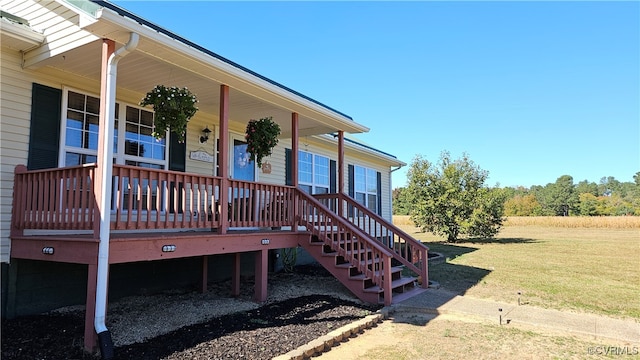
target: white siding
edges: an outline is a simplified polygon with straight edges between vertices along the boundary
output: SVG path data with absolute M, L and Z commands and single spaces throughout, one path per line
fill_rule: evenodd
M 214 171 L 215 161 L 215 150 L 218 128 L 218 117 L 211 114 L 207 114 L 199 110 L 187 124 L 186 147 L 186 171 L 193 173 L 210 176 L 215 175 Z M 204 162 L 206 161 L 191 160 L 188 155 L 194 151 L 203 151 L 210 155 L 214 156 L 214 163 Z M 206 126 L 213 132 L 209 135 L 209 139 L 205 144 L 200 144 L 199 141 L 202 131 Z
M 9 262 L 10 242 L 9 238 L 13 188 L 13 178 L 15 165 L 26 164 L 28 144 L 31 94 L 31 81 L 23 75 L 20 66 L 21 57 L 19 53 L 3 47 L 0 57 L 0 119 L 0 156 L 1 160 L 0 175 L 0 262 Z
M 258 171 L 258 178 L 260 182 L 262 182 L 279 185 L 285 185 L 286 176 L 285 159 L 285 148 L 291 148 L 291 139 L 279 139 L 278 144 L 274 148 L 271 156 L 264 158 L 263 161 L 268 161 L 271 165 L 272 170 L 270 174 L 264 174 L 260 168 Z
M 61 4 L 51 0 L 37 1 L 25 1 L 9 1 L 3 2 L 3 11 L 25 19 L 29 22 L 29 26 L 33 29 L 42 32 L 47 38 L 47 46 L 42 46 L 30 51 L 25 54 L 25 64 L 27 67 L 38 62 L 83 44 L 89 43 L 98 39 L 96 36 L 86 31 L 79 31 L 79 27 L 75 25 L 78 21 L 79 16 L 76 12 Z

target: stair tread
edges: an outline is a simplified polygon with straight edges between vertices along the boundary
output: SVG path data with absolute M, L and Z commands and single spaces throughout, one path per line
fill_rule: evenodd
M 351 255 L 355 253 L 356 254 L 362 254 L 366 253 L 366 250 L 362 249 L 358 249 L 360 250 L 347 250 L 346 253 L 347 255 Z
M 353 265 L 351 265 L 351 264 L 347 262 L 347 263 L 340 264 L 336 264 L 335 267 L 348 269 L 349 268 L 353 267 Z
M 417 279 L 413 277 L 405 277 L 399 279 L 393 280 L 391 285 L 392 289 L 409 284 L 415 281 Z M 377 285 L 364 289 L 365 292 L 381 292 L 384 290 Z
M 392 301 L 392 303 L 398 303 L 418 295 L 428 290 L 420 287 L 416 287 L 402 293 L 397 293 L 393 294 Z
M 354 275 L 350 277 L 350 279 L 355 280 L 366 280 L 371 278 L 367 276 L 363 273 L 359 273 L 361 274 Z M 402 271 L 404 267 L 402 266 L 395 266 L 391 268 L 391 273 L 394 274 Z M 376 273 L 379 273 L 381 271 L 376 271 Z

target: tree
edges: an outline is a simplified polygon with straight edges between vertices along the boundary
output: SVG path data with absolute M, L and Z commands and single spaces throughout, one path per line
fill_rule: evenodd
M 600 183 L 599 187 L 600 195 L 610 196 L 611 194 L 615 192 L 619 192 L 621 190 L 621 186 L 622 184 L 612 176 L 607 176 L 609 177 L 603 177 L 600 179 Z
M 590 194 L 594 195 L 596 197 L 600 195 L 601 195 L 598 190 L 598 185 L 594 182 L 589 182 L 586 180 L 584 180 L 580 182 L 575 186 L 575 192 L 579 195 L 587 193 Z
M 479 168 L 465 153 L 461 159 L 452 160 L 448 152 L 442 151 L 439 162 L 436 166 L 420 156 L 416 156 L 407 173 L 408 179 L 407 196 L 411 205 L 410 210 L 411 220 L 423 231 L 428 231 L 438 235 L 446 236 L 448 242 L 457 242 L 460 236 L 483 237 L 492 237 L 497 234 L 503 222 L 504 204 L 504 193 L 498 189 L 489 189 L 483 185 L 489 173 Z
M 504 208 L 506 216 L 535 216 L 541 214 L 541 207 L 536 198 L 533 194 L 529 194 L 525 195 L 517 195 L 505 201 Z
M 542 206 L 543 211 L 543 215 L 552 216 L 568 216 L 573 213 L 577 213 L 578 197 L 575 191 L 572 177 L 568 175 L 563 175 L 557 179 L 555 183 L 547 184 L 543 189 L 536 189 L 536 197 Z
M 598 213 L 598 198 L 591 193 L 586 192 L 579 194 L 580 205 L 579 206 L 580 211 L 580 215 L 587 216 L 602 215 Z
M 407 193 L 406 188 L 397 188 L 392 190 L 392 199 L 393 215 L 409 215 L 409 211 L 410 203 L 407 197 Z

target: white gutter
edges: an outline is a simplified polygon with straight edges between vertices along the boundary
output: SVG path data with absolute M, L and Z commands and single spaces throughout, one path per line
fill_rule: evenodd
M 108 282 L 109 258 L 110 225 L 112 182 L 113 152 L 113 135 L 114 127 L 112 122 L 115 117 L 115 110 L 117 67 L 119 60 L 135 49 L 138 45 L 139 37 L 138 33 L 131 33 L 129 43 L 117 50 L 109 57 L 106 82 L 106 121 L 103 143 L 104 165 L 100 172 L 102 182 L 100 211 L 100 224 L 97 275 L 97 281 L 94 326 L 99 338 L 103 358 L 113 358 L 113 346 L 110 335 L 105 325 Z M 110 354 L 112 356 L 105 356 L 105 352 Z M 104 347 L 109 348 L 105 351 Z
M 30 46 L 36 46 L 40 45 L 44 42 L 45 36 L 41 33 L 29 27 L 28 25 L 18 24 L 4 17 L 0 17 L 0 32 L 20 41 L 27 43 Z M 19 49 L 24 51 L 26 49 Z
M 348 141 L 346 135 L 344 144 L 345 148 L 357 152 L 384 162 L 386 164 L 390 164 L 390 166 L 399 166 L 400 168 L 407 165 L 407 164 L 392 155 L 376 149 L 372 147 L 358 143 L 357 140 Z M 333 134 L 323 134 L 319 135 L 312 135 L 311 137 L 318 140 L 323 141 L 328 144 L 335 145 L 337 142 L 337 136 Z
M 396 171 L 401 169 L 404 165 L 399 165 L 399 166 L 395 168 L 396 169 L 392 168 L 390 170 L 389 192 L 389 199 L 392 201 L 389 201 L 389 210 L 392 218 L 393 216 L 393 188 L 392 173 Z

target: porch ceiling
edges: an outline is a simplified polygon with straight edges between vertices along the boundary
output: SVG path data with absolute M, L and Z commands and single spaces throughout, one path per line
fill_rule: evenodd
M 190 46 L 148 27 L 118 15 L 107 9 L 103 9 L 97 20 L 78 25 L 95 35 L 95 40 L 60 53 L 44 57 L 33 63 L 34 67 L 49 66 L 79 76 L 99 81 L 100 71 L 101 37 L 115 40 L 118 48 L 127 42 L 133 30 L 141 36 L 137 49 L 122 59 L 118 66 L 118 89 L 123 88 L 140 94 L 140 98 L 156 85 L 187 87 L 198 96 L 200 110 L 213 115 L 212 124 L 216 124 L 219 111 L 219 93 L 221 83 L 229 86 L 229 113 L 231 121 L 246 123 L 250 120 L 270 116 L 281 125 L 282 137 L 289 137 L 291 133 L 291 112 L 299 113 L 300 136 L 331 133 L 340 130 L 350 133 L 367 132 L 368 128 L 351 120 L 348 116 L 276 84 Z M 37 52 L 42 53 L 42 47 Z

